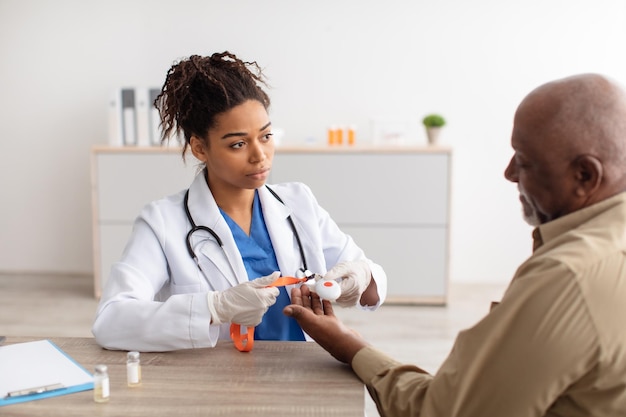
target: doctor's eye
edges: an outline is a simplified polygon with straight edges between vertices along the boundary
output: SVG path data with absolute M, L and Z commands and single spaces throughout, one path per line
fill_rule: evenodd
M 242 148 L 245 144 L 244 140 L 239 142 L 237 142 L 229 146 L 234 149 L 238 149 Z
M 263 140 L 268 141 L 272 139 L 273 135 L 273 133 L 269 132 L 271 133 L 268 133 L 262 136 L 262 138 Z

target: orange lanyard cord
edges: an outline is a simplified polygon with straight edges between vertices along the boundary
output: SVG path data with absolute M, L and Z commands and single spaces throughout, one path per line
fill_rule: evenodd
M 230 327 L 230 335 L 237 349 L 242 352 L 247 352 L 251 351 L 254 345 L 254 327 L 247 327 L 247 333 L 241 333 L 241 328 L 240 324 L 232 323 Z M 305 277 L 304 278 L 288 277 L 280 277 L 276 280 L 267 286 L 270 287 L 277 287 L 289 285 L 306 282 L 309 278 Z

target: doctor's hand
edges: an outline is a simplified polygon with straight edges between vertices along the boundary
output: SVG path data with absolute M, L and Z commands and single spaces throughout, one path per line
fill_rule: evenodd
M 375 305 L 378 301 L 378 295 L 375 283 L 372 279 L 371 270 L 368 262 L 364 260 L 353 261 L 340 263 L 331 268 L 324 276 L 323 279 L 328 280 L 336 280 L 340 279 L 341 295 L 335 302 L 342 307 L 354 307 L 360 300 L 362 305 Z M 367 296 L 362 298 L 367 289 Z
M 280 276 L 280 272 L 276 271 L 270 275 L 252 280 L 220 292 L 209 292 L 207 297 L 208 301 L 208 306 L 211 314 L 212 324 L 234 323 L 249 327 L 253 327 L 257 325 L 261 322 L 263 316 L 270 306 L 274 304 L 279 294 L 278 288 L 274 287 L 267 287 Z

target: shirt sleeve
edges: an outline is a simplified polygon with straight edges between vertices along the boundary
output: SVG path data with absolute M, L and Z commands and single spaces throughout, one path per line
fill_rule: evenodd
M 524 275 L 513 280 L 501 303 L 476 325 L 460 333 L 449 356 L 435 375 L 431 376 L 415 366 L 403 365 L 370 348 L 363 349 L 353 358 L 352 366 L 359 377 L 364 381 L 382 416 L 408 415 L 452 417 L 457 416 L 502 416 L 513 417 L 544 416 L 558 397 L 596 365 L 598 353 L 598 337 L 575 276 L 567 267 L 552 261 L 552 265 L 544 263 L 536 268 L 526 268 Z

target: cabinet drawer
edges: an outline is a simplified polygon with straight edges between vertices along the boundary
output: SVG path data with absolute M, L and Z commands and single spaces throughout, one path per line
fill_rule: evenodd
M 343 153 L 339 154 L 310 152 L 299 154 L 275 154 L 270 183 L 297 181 L 305 183 L 310 187 L 321 205 L 328 211 L 337 223 L 358 225 L 365 224 L 408 224 L 445 225 L 448 221 L 448 212 L 449 154 L 417 154 L 413 153 L 401 154 Z
M 186 165 L 180 154 L 168 153 L 136 153 L 98 153 L 96 159 L 97 178 L 98 212 L 100 221 L 125 221 L 134 220 L 141 210 L 147 203 L 174 193 L 189 187 L 198 169 L 196 160 L 192 157 L 188 157 Z

